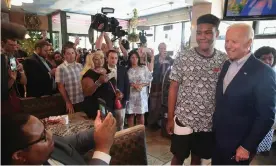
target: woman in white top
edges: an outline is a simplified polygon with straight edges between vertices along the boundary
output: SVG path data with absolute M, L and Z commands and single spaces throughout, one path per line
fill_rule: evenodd
M 148 68 L 148 67 L 145 66 L 140 64 L 140 58 L 138 52 L 134 51 L 129 52 L 128 65 L 128 75 L 130 83 L 130 92 L 129 103 L 126 112 L 129 116 L 128 117 L 128 123 L 129 127 L 135 126 L 134 125 L 134 118 L 136 114 L 137 122 L 139 124 L 143 124 L 144 126 L 144 113 L 148 112 L 148 97 L 147 88 L 152 80 L 152 75 Z

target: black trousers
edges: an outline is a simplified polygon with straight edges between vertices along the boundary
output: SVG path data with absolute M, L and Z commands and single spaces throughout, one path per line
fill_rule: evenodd
M 218 150 L 218 148 L 215 148 L 213 152 L 212 159 L 212 165 L 249 165 L 252 160 L 254 155 L 251 155 L 253 156 L 249 158 L 249 160 L 242 161 L 238 162 L 236 162 L 235 157 L 232 157 L 235 155 L 230 155 L 228 154 L 233 154 L 232 152 L 228 153 L 227 151 L 223 150 Z

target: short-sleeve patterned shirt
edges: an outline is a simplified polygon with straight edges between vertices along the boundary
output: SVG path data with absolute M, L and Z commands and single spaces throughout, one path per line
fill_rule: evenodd
M 175 115 L 183 125 L 190 127 L 196 132 L 207 132 L 211 131 L 212 127 L 212 119 L 213 113 L 215 109 L 215 93 L 218 76 L 220 72 L 221 68 L 223 64 L 227 58 L 227 55 L 221 51 L 215 50 L 212 57 L 205 57 L 198 53 L 195 48 L 183 50 L 177 57 L 172 68 L 170 79 L 175 81 L 179 83 L 179 87 L 175 109 Z
M 84 98 L 82 88 L 80 79 L 81 75 L 82 74 L 80 74 L 83 68 L 83 66 L 79 63 L 73 62 L 75 63 L 70 64 L 65 61 L 65 62 L 58 66 L 56 70 L 55 77 L 55 81 L 58 83 L 63 83 L 65 87 L 65 89 L 72 104 L 76 104 L 82 102 L 83 102 Z

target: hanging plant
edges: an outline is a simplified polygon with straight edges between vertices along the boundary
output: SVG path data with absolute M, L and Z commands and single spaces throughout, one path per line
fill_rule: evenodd
M 128 37 L 128 41 L 131 42 L 138 42 L 139 40 L 139 35 L 134 32 L 133 32 L 129 34 Z

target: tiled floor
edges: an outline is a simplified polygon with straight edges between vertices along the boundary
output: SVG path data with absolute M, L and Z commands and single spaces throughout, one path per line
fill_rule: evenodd
M 152 131 L 148 129 L 146 129 L 147 141 L 146 139 L 147 147 L 148 165 L 170 165 L 170 162 L 172 158 L 172 155 L 170 151 L 170 140 L 161 136 L 161 132 L 160 130 L 156 131 Z M 264 156 L 260 155 L 256 156 L 254 160 L 252 161 L 251 165 L 276 165 L 276 150 L 272 151 L 269 156 Z M 204 165 L 211 165 L 211 160 L 206 160 L 202 161 L 203 166 Z M 190 157 L 189 159 L 185 160 L 184 165 L 189 165 L 190 161 Z

